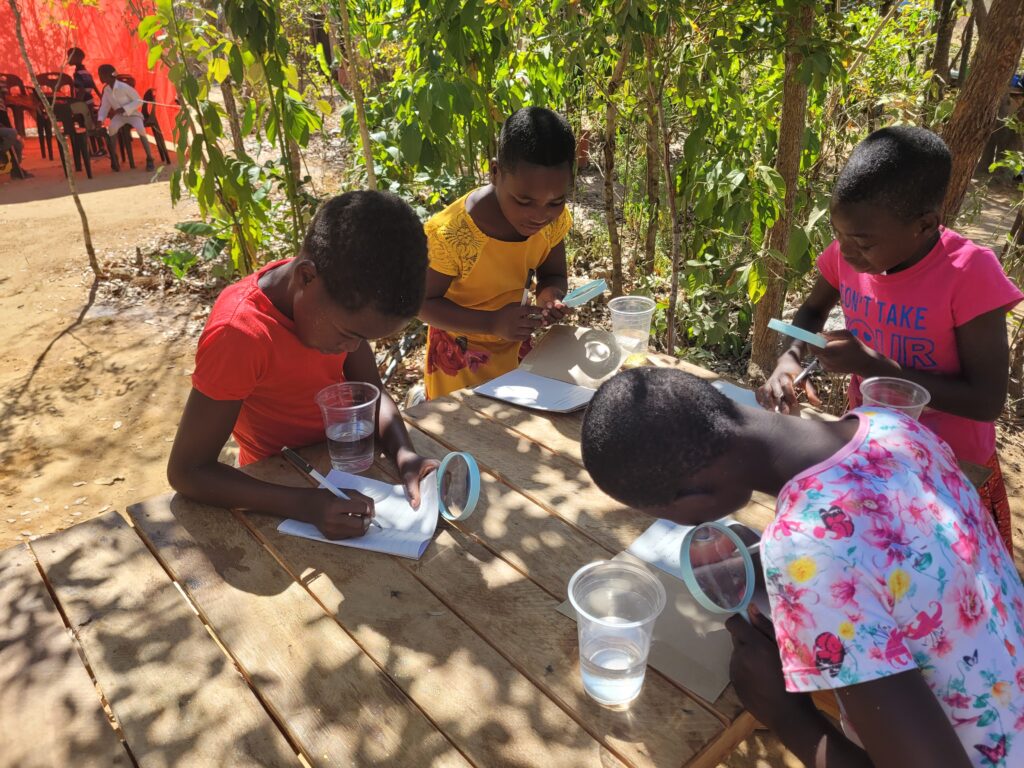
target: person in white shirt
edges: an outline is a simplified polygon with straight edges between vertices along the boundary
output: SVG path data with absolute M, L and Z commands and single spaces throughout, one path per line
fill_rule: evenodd
M 101 103 L 97 117 L 101 123 L 109 117 L 108 133 L 113 138 L 126 125 L 133 127 L 139 137 L 147 158 L 146 171 L 155 171 L 155 165 L 145 128 L 144 119 L 140 111 L 143 103 L 137 91 L 126 83 L 117 79 L 116 69 L 111 64 L 102 64 L 97 71 L 101 82 L 105 85 L 101 97 Z

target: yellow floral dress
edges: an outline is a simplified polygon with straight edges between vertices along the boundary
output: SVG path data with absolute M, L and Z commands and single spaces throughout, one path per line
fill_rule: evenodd
M 430 267 L 435 271 L 454 278 L 444 298 L 468 309 L 494 311 L 521 300 L 530 270 L 536 270 L 546 259 L 551 250 L 564 239 L 572 224 L 571 216 L 566 208 L 555 221 L 524 241 L 512 242 L 497 240 L 486 235 L 478 228 L 466 210 L 467 194 L 430 219 L 425 226 L 428 242 Z M 426 396 L 430 399 L 438 398 L 457 390 L 476 386 L 516 368 L 519 364 L 521 343 L 508 341 L 492 335 L 451 333 L 429 326 L 425 373 Z

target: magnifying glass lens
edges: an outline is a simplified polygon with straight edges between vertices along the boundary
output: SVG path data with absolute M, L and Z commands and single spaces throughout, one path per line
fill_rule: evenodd
M 708 527 L 695 532 L 690 544 L 690 561 L 697 586 L 710 601 L 725 611 L 734 611 L 742 606 L 748 587 L 748 577 L 744 558 L 745 552 L 741 553 L 735 541 L 716 528 Z
M 440 499 L 445 508 L 455 517 L 461 517 L 467 509 L 467 504 L 470 494 L 470 470 L 466 461 L 461 455 L 453 455 L 447 464 L 439 480 Z

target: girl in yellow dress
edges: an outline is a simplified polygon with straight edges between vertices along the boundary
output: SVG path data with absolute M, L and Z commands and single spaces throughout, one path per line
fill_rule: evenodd
M 419 317 L 429 325 L 425 375 L 426 397 L 431 400 L 465 387 L 474 387 L 516 368 L 535 328 L 559 321 L 571 310 L 561 302 L 567 291 L 567 267 L 563 240 L 571 226 L 571 217 L 565 206 L 574 168 L 575 140 L 566 119 L 551 110 L 529 106 L 508 117 L 499 134 L 497 158 L 491 163 L 491 183 L 465 195 L 426 223 L 429 253 L 426 299 Z M 535 304 L 529 302 L 529 291 L 536 275 Z

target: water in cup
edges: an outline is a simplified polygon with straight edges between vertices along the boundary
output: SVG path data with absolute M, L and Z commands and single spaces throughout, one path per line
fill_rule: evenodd
M 642 296 L 621 296 L 613 299 L 608 304 L 611 317 L 612 332 L 622 352 L 626 355 L 647 352 L 652 320 L 656 304 L 652 299 Z
M 333 468 L 343 472 L 356 473 L 366 470 L 373 464 L 376 412 L 380 392 L 376 386 L 363 382 L 342 382 L 326 387 L 317 394 L 316 401 L 321 410 Z
M 626 329 L 615 333 L 614 336 L 616 341 L 623 353 L 627 355 L 645 351 L 648 345 L 648 338 L 649 334 L 641 330 L 630 329 Z
M 331 461 L 333 467 L 342 471 L 356 473 L 367 469 L 373 462 L 374 436 L 374 422 L 366 420 L 358 420 L 330 425 L 326 430 Z
M 581 676 L 586 695 L 600 704 L 614 708 L 624 708 L 639 695 L 642 688 L 655 620 L 664 608 L 666 597 L 663 585 L 649 570 L 638 564 L 625 560 L 592 562 L 575 573 L 569 584 L 569 599 L 576 612 L 580 647 Z
M 644 681 L 647 655 L 639 642 L 630 642 L 628 638 L 618 638 L 614 642 L 595 639 L 581 648 L 581 671 L 584 687 L 588 694 L 598 702 L 607 706 L 615 706 L 630 702 L 639 695 Z

